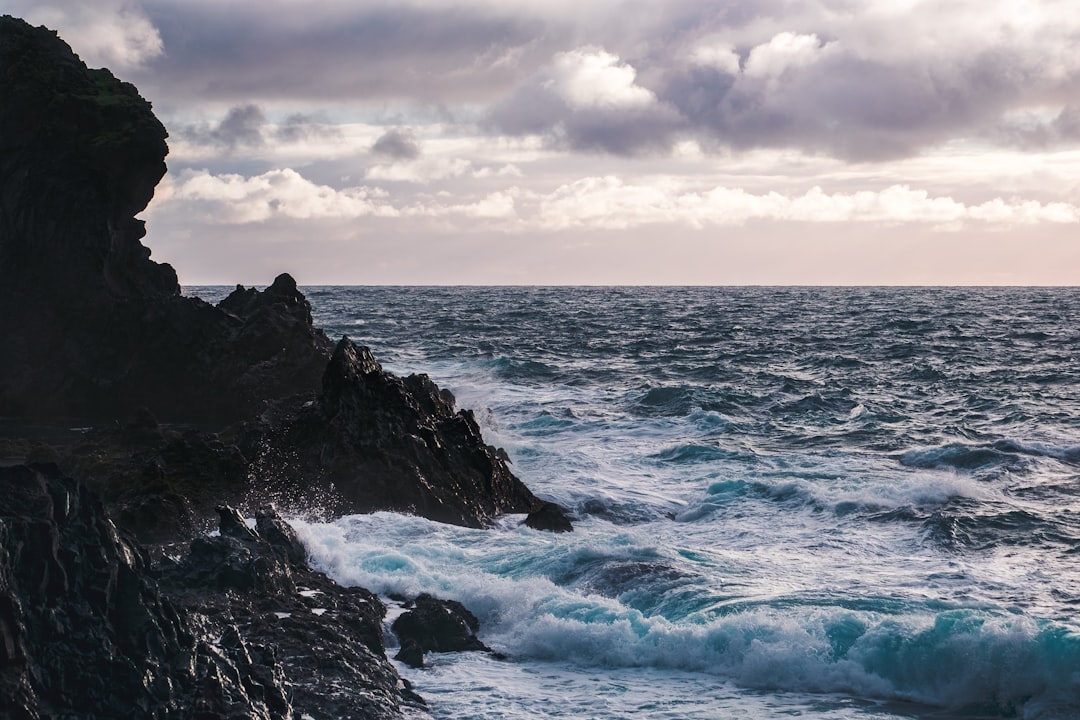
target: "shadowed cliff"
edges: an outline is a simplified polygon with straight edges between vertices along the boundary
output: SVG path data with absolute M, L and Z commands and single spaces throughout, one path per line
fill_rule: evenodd
M 310 305 L 290 275 L 282 274 L 263 291 L 240 287 L 216 306 L 181 296 L 173 268 L 150 260 L 143 223 L 134 216 L 145 208 L 165 171 L 166 131 L 136 89 L 105 70 L 89 70 L 55 33 L 7 16 L 0 18 L 0 306 L 0 418 L 96 425 L 97 429 L 55 453 L 65 470 L 100 492 L 122 523 L 149 541 L 191 534 L 219 502 L 255 504 L 274 499 L 338 514 L 384 510 L 408 511 L 445 522 L 481 527 L 505 512 L 530 513 L 545 506 L 509 470 L 499 453 L 485 443 L 470 413 L 454 409 L 451 398 L 423 375 L 401 379 L 384 372 L 367 350 L 344 339 L 336 346 L 312 322 Z

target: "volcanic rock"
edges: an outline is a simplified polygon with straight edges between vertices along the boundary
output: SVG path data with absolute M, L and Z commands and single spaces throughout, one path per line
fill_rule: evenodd
M 384 371 L 366 347 L 356 346 L 347 336 L 339 342 L 323 376 L 321 396 L 268 435 L 266 456 L 261 459 L 287 487 L 301 488 L 338 513 L 391 510 L 415 514 L 434 520 L 472 527 L 484 527 L 498 514 L 537 510 L 542 504 L 508 468 L 498 450 L 484 442 L 472 411 L 455 411 L 452 395 L 441 391 L 425 374 L 399 378 Z
M 305 564 L 304 551 L 290 527 L 269 509 L 260 513 L 253 529 L 231 508 L 220 507 L 220 536 L 196 540 L 184 557 L 174 560 L 163 554 L 155 568 L 146 552 L 112 525 L 93 493 L 50 466 L 0 467 L 0 697 L 5 698 L 0 717 L 111 717 L 285 719 L 307 714 L 314 717 L 401 718 L 404 705 L 417 703 L 386 658 L 382 642 L 383 604 L 366 590 L 340 587 Z
M 422 667 L 424 652 L 491 651 L 477 636 L 480 626 L 474 614 L 457 601 L 438 599 L 425 592 L 414 599 L 410 609 L 395 620 L 391 628 L 399 640 L 401 649 L 395 658 L 413 667 Z
M 135 88 L 104 69 L 90 70 L 54 32 L 5 15 L 0 18 L 0 305 L 0 337 L 6 339 L 0 357 L 0 417 L 117 419 L 145 406 L 162 420 L 231 421 L 257 414 L 269 401 L 316 388 L 332 344 L 312 326 L 309 307 L 288 276 L 282 274 L 266 292 L 249 291 L 222 309 L 182 295 L 174 269 L 150 260 L 150 250 L 139 241 L 145 234 L 144 222 L 134 217 L 146 207 L 165 171 L 166 132 Z
M 525 521 L 526 525 L 534 529 L 550 531 L 555 533 L 568 532 L 573 530 L 572 524 L 568 516 L 566 509 L 555 503 L 547 501 L 543 501 L 540 507 L 530 512 Z

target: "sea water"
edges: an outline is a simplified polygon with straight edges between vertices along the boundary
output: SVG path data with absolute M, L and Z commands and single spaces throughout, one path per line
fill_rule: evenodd
M 576 531 L 562 536 L 528 529 L 513 515 L 487 530 L 470 530 L 387 513 L 296 523 L 316 565 L 343 584 L 359 584 L 384 595 L 428 593 L 464 602 L 482 621 L 481 639 L 506 659 L 476 653 L 429 655 L 425 669 L 400 668 L 439 718 L 738 718 L 1080 717 L 1080 329 L 1080 289 L 564 288 L 379 288 L 306 288 L 318 326 L 370 347 L 386 369 L 399 374 L 424 371 L 476 413 L 487 442 L 506 449 L 515 472 L 535 493 L 571 509 Z M 194 290 L 212 299 L 221 289 Z

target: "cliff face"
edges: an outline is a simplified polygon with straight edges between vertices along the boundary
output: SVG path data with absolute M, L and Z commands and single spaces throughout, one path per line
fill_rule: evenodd
M 133 216 L 145 209 L 166 169 L 167 133 L 133 85 L 118 80 L 107 70 L 89 70 L 55 33 L 7 16 L 0 18 L 0 307 L 0 332 L 6 343 L 0 355 L 0 416 L 112 419 L 145 406 L 162 418 L 216 422 L 240 419 L 262 409 L 266 402 L 317 386 L 332 344 L 311 325 L 309 306 L 287 275 L 254 307 L 220 309 L 182 296 L 173 267 L 150 260 L 150 250 L 143 245 L 144 223 Z
M 150 251 L 139 242 L 145 233 L 143 223 L 133 217 L 147 206 L 165 170 L 166 131 L 132 85 L 117 80 L 107 69 L 88 70 L 55 33 L 7 16 L 0 17 L 0 183 L 0 286 L 58 303 L 75 300 L 94 303 L 105 298 L 138 299 L 180 294 L 173 268 L 149 261 Z
M 103 70 L 89 70 L 54 33 L 6 16 L 0 20 L 0 302 L 0 417 L 122 421 L 139 412 L 151 419 L 141 433 L 99 433 L 67 456 L 65 466 L 104 495 L 134 532 L 188 531 L 220 501 L 258 501 L 272 495 L 304 506 L 317 497 L 337 514 L 394 509 L 462 525 L 483 526 L 501 512 L 534 512 L 543 504 L 512 474 L 497 451 L 485 444 L 471 414 L 454 410 L 451 398 L 422 375 L 401 379 L 384 372 L 368 351 L 344 339 L 337 348 L 312 324 L 311 307 L 291 276 L 283 273 L 264 291 L 240 287 L 216 306 L 180 295 L 172 267 L 150 261 L 142 223 L 132 216 L 145 207 L 165 169 L 166 132 L 134 88 Z M 157 426 L 157 420 L 233 425 L 223 440 L 190 434 L 182 440 Z M 168 509 L 169 522 L 156 522 L 154 515 Z
M 303 547 L 275 512 L 259 508 L 254 530 L 227 503 L 255 506 L 270 499 L 296 511 L 315 506 L 335 514 L 397 509 L 468 526 L 483 526 L 501 512 L 534 512 L 533 525 L 568 530 L 562 511 L 537 499 L 509 470 L 501 453 L 485 444 L 473 417 L 425 376 L 399 378 L 384 372 L 368 351 L 343 338 L 336 348 L 312 323 L 311 308 L 291 276 L 283 273 L 263 292 L 241 287 L 216 306 L 181 296 L 173 268 L 151 261 L 136 214 L 145 208 L 165 170 L 166 132 L 136 90 L 104 70 L 89 70 L 53 32 L 0 16 L 0 420 L 0 459 L 47 454 L 63 467 L 30 464 L 0 469 L 0 717 L 292 718 L 301 716 L 388 719 L 400 717 L 406 704 L 419 702 L 387 662 L 382 643 L 383 604 L 366 590 L 340 587 L 305 564 Z M 33 421 L 69 426 L 73 417 L 99 426 L 52 448 L 11 433 Z M 220 535 L 196 538 L 178 559 L 160 552 L 155 559 L 137 544 L 191 540 L 216 513 Z

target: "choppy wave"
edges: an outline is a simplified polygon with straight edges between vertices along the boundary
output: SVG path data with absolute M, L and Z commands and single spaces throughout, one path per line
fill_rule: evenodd
M 485 627 L 485 641 L 519 661 L 555 661 L 579 667 L 608 669 L 647 667 L 704 673 L 757 690 L 845 693 L 882 700 L 902 700 L 983 715 L 1035 717 L 1072 706 L 1080 695 L 1080 636 L 1064 627 L 995 608 L 959 608 L 917 599 L 863 598 L 857 604 L 829 595 L 744 596 L 715 593 L 708 578 L 679 569 L 662 550 L 618 535 L 601 544 L 585 538 L 562 544 L 529 530 L 505 529 L 492 538 L 482 531 L 441 528 L 420 519 L 380 516 L 346 518 L 332 525 L 302 524 L 300 530 L 317 564 L 344 583 L 359 583 L 387 594 L 429 592 L 460 598 L 478 613 Z
M 316 560 L 342 582 L 360 583 L 386 594 L 428 592 L 461 599 L 482 617 L 487 641 L 512 659 L 481 670 L 512 684 L 474 683 L 477 659 L 444 658 L 413 678 L 439 717 L 695 717 L 899 718 L 916 716 L 1080 718 L 1080 620 L 1080 354 L 1080 289 L 581 288 L 308 288 L 318 325 L 370 345 L 385 367 L 397 373 L 426 372 L 475 411 L 488 441 L 508 451 L 514 470 L 533 490 L 568 507 L 578 520 L 574 535 L 555 537 L 520 528 L 515 517 L 493 532 L 468 531 L 385 514 L 301 527 Z M 544 692 L 561 694 L 562 703 L 545 702 Z

